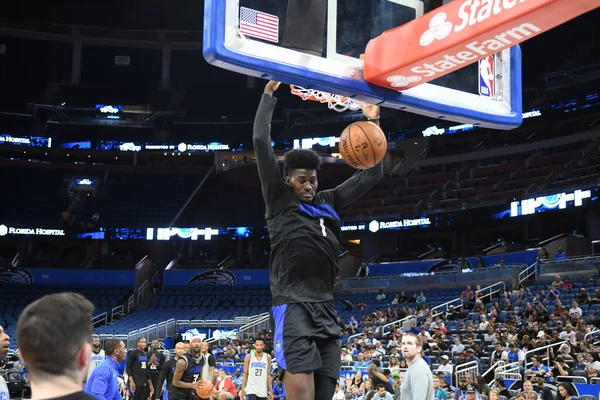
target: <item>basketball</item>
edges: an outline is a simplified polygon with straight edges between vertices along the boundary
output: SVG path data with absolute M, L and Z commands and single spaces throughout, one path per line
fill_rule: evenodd
M 374 123 L 367 121 L 360 121 L 351 124 L 345 128 L 340 137 L 339 150 L 345 162 L 352 167 L 358 169 L 366 169 L 371 168 L 378 164 L 386 154 L 387 146 L 385 135 L 381 129 Z
M 197 388 L 196 389 L 196 394 L 201 398 L 210 398 L 214 391 L 214 388 L 210 381 L 209 381 L 204 380 L 200 381 Z

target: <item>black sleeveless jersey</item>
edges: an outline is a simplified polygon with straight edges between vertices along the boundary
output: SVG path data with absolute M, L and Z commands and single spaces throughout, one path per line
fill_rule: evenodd
M 201 379 L 202 367 L 204 364 L 204 358 L 201 354 L 199 358 L 194 358 L 192 354 L 187 352 L 179 359 L 184 359 L 186 362 L 186 369 L 185 369 L 181 380 L 186 383 L 193 383 Z M 182 389 L 173 385 L 168 391 L 186 396 L 192 396 L 193 389 Z
M 284 304 L 303 302 L 321 302 L 333 300 L 335 283 L 338 272 L 337 261 L 340 249 L 341 223 L 337 212 L 344 207 L 356 200 L 376 184 L 383 177 L 383 167 L 381 163 L 372 168 L 358 172 L 343 183 L 333 189 L 318 192 L 311 202 L 302 202 L 284 181 L 275 155 L 271 146 L 270 127 L 272 113 L 276 103 L 276 99 L 264 93 L 254 121 L 253 141 L 266 209 L 266 221 L 271 242 L 270 281 L 274 306 Z

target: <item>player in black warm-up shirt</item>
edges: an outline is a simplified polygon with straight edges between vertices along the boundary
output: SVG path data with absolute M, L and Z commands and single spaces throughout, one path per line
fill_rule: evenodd
M 147 354 L 148 364 L 149 376 L 156 391 L 160 391 L 157 385 L 160 373 L 163 366 L 165 364 L 166 358 L 164 354 L 158 351 L 159 345 L 158 340 L 153 340 L 151 343 L 150 349 Z
M 359 172 L 334 189 L 318 192 L 317 172 L 322 161 L 313 150 L 299 149 L 286 152 L 283 177 L 271 146 L 270 126 L 272 114 L 276 103 L 273 93 L 280 84 L 272 81 L 267 84 L 255 117 L 253 141 L 266 209 L 266 220 L 271 242 L 270 277 L 273 305 L 272 312 L 274 320 L 274 348 L 277 364 L 284 372 L 283 378 L 288 400 L 332 399 L 341 365 L 341 346 L 337 316 L 333 303 L 335 282 L 338 274 L 337 258 L 340 250 L 341 223 L 337 211 L 356 200 L 378 182 L 383 177 L 383 168 L 381 163 L 373 168 Z M 367 106 L 362 109 L 365 116 L 377 122 L 379 115 L 379 106 Z
M 168 400 L 188 400 L 196 398 L 195 390 L 202 379 L 202 368 L 204 364 L 204 357 L 201 352 L 201 347 L 202 339 L 198 336 L 194 336 L 190 342 L 190 350 L 182 355 L 177 362 L 172 382 L 172 387 L 169 391 Z
M 154 398 L 158 400 L 162 398 L 161 393 L 162 386 L 166 381 L 166 386 L 167 394 L 172 388 L 172 383 L 177 360 L 182 357 L 185 352 L 184 343 L 180 342 L 175 345 L 175 356 L 164 363 L 161 370 L 157 383 L 155 387 L 155 391 Z
M 128 356 L 126 366 L 126 371 L 129 378 L 129 385 L 130 389 L 133 393 L 133 400 L 146 400 L 153 395 L 154 388 L 150 379 L 149 370 L 149 359 L 145 351 L 146 345 L 147 343 L 145 338 L 139 337 L 137 343 L 138 349 L 131 351 Z

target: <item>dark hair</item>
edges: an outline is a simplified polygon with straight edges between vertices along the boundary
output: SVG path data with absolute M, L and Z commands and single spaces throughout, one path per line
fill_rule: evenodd
M 83 345 L 88 343 L 93 330 L 91 322 L 94 305 L 82 295 L 75 293 L 58 293 L 45 296 L 28 305 L 20 316 L 17 325 L 17 341 L 19 350 L 31 374 L 39 373 L 57 376 L 74 374 L 80 369 L 77 364 L 77 356 Z
M 143 340 L 147 340 L 146 339 L 145 337 L 138 337 L 137 342 L 138 343 L 139 343 Z
M 113 355 L 115 350 L 119 347 L 122 342 L 120 339 L 110 339 L 106 341 L 105 346 L 105 352 L 106 356 L 110 356 Z
M 265 344 L 265 340 L 261 337 L 256 338 L 254 339 L 254 343 L 256 343 L 258 341 L 262 341 L 263 343 L 264 344 Z
M 377 385 L 376 388 L 378 390 L 382 388 L 385 388 L 385 385 L 380 383 L 380 384 Z
M 310 149 L 295 149 L 287 152 L 284 156 L 284 176 L 289 176 L 293 170 L 298 169 L 304 169 L 319 170 L 322 163 L 321 159 L 316 152 Z
M 577 393 L 572 383 L 564 382 L 562 383 L 560 383 L 557 388 L 558 390 L 558 387 L 562 387 L 566 390 L 568 395 L 573 396 L 575 396 Z

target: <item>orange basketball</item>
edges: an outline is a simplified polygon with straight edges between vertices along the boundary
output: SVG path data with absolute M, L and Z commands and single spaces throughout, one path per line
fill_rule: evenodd
M 345 128 L 340 137 L 339 150 L 345 162 L 352 167 L 358 169 L 366 169 L 374 167 L 382 160 L 386 153 L 387 147 L 387 143 L 385 135 L 381 129 L 374 123 L 367 121 L 360 121 L 351 124 Z
M 210 381 L 205 380 L 201 381 L 200 381 L 198 386 L 196 389 L 196 394 L 201 398 L 210 398 L 211 396 L 214 392 L 214 388 Z

